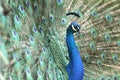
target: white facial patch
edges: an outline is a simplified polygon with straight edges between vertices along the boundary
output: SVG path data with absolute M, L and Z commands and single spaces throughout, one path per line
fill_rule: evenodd
M 81 29 L 79 28 L 81 27 L 77 26 L 78 29 Z
M 74 27 L 72 24 L 72 29 L 75 31 L 77 31 Z

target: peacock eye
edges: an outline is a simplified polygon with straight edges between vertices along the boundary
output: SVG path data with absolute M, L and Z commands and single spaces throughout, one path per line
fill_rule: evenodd
M 66 22 L 66 19 L 64 18 L 62 18 L 61 22 L 63 26 Z
M 105 53 L 102 53 L 101 56 L 102 59 L 105 59 L 106 57 Z
M 30 4 L 29 1 L 28 3 L 27 1 L 26 4 L 29 8 Z
M 109 78 L 108 76 L 107 80 L 111 80 L 110 76 Z
M 34 30 L 36 33 L 36 28 L 34 26 Z
M 114 73 L 113 79 L 116 80 L 118 80 L 117 75 Z
M 13 32 L 16 37 L 16 32 L 14 30 Z
M 37 31 L 36 27 L 33 27 L 33 32 L 36 33 Z
M 37 73 L 40 77 L 41 73 L 38 69 Z
M 30 42 L 33 42 L 34 40 L 33 36 L 30 36 L 29 39 Z
M 120 41 L 117 42 L 118 47 L 120 47 Z
M 39 31 L 42 32 L 42 28 L 43 27 L 39 26 Z
M 43 22 L 45 22 L 45 19 L 43 19 Z
M 16 21 L 19 21 L 19 18 L 16 14 L 15 17 Z
M 41 57 L 39 57 L 39 61 L 42 62 L 43 60 L 43 58 Z
M 111 23 L 113 20 L 112 16 L 109 14 L 108 13 L 105 17 L 107 22 Z
M 93 16 L 96 16 L 97 14 L 94 10 L 92 13 Z
M 27 68 L 26 73 L 30 74 L 29 68 L 28 70 Z
M 57 0 L 57 4 L 60 5 L 63 3 L 63 0 Z
M 33 41 L 33 38 L 31 36 L 30 40 Z
M 14 36 L 16 36 L 16 31 L 14 29 L 13 32 Z
M 109 15 L 108 17 L 107 15 L 107 19 L 110 19 Z
M 100 80 L 105 80 L 104 77 L 101 77 Z
M 87 55 L 85 55 L 85 60 L 88 64 L 90 61 L 90 57 L 87 53 Z
M 15 61 L 18 61 L 18 57 L 17 54 L 13 54 L 13 57 Z
M 43 61 L 41 57 L 40 61 Z
M 92 33 L 94 34 L 96 32 L 93 31 Z
M 20 7 L 22 11 L 24 10 L 22 6 Z
M 52 14 L 50 14 L 50 21 L 53 22 L 54 20 L 54 18 Z
M 49 58 L 49 62 L 52 63 L 52 58 Z
M 30 40 L 33 41 L 33 38 L 31 36 Z
M 117 78 L 118 77 L 114 76 L 114 80 L 117 80 Z
M 62 20 L 63 24 L 65 21 L 63 18 Z
M 90 48 L 92 51 L 96 51 L 96 47 L 94 42 L 91 42 L 90 44 Z
M 53 19 L 52 15 L 51 17 L 50 15 L 50 19 Z
M 45 52 L 46 51 L 45 48 L 42 48 L 42 51 Z
M 12 34 L 15 38 L 17 35 L 17 34 L 15 30 L 13 28 L 12 33 Z
M 109 34 L 105 34 L 105 36 L 104 37 L 106 42 L 111 42 L 111 36 Z
M 22 5 L 20 5 L 19 8 L 20 12 L 23 13 L 24 13 L 24 9 Z
M 99 65 L 100 67 L 102 63 L 99 59 L 97 62 L 98 67 Z
M 115 53 L 112 57 L 114 62 L 115 61 L 118 59 L 118 55 L 116 54 Z
M 44 24 L 46 24 L 46 20 L 44 16 L 42 16 L 42 20 Z
M 37 5 L 35 5 L 35 9 L 37 9 Z
M 38 10 L 38 5 L 36 4 L 34 4 L 34 9 L 37 10 Z
M 62 0 L 58 0 L 59 4 L 61 1 Z
M 95 16 L 96 14 L 94 11 L 93 15 Z
M 27 54 L 29 54 L 28 50 L 27 49 Z

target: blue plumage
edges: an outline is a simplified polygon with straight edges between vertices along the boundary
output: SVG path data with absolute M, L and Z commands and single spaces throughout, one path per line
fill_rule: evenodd
M 76 22 L 72 22 L 67 29 L 66 40 L 67 45 L 69 54 L 70 60 L 69 64 L 66 66 L 66 70 L 68 74 L 69 78 L 68 80 L 83 80 L 84 71 L 83 66 L 82 60 L 77 47 L 75 43 L 73 33 L 78 32 L 80 28 L 80 27 Z

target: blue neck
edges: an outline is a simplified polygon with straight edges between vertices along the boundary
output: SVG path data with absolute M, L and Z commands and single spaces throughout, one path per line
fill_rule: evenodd
M 68 66 L 67 65 L 67 70 L 69 78 L 69 80 L 83 80 L 84 71 L 83 68 L 82 60 L 80 54 L 76 45 L 75 42 L 73 33 L 68 29 L 67 30 L 66 41 L 68 49 L 69 55 L 70 60 Z
M 70 60 L 71 62 L 73 60 L 74 56 L 75 55 L 79 55 L 79 53 L 77 52 L 73 52 L 74 49 L 77 49 L 78 50 L 76 45 L 75 42 L 73 33 L 68 29 L 67 30 L 66 41 L 68 49 Z
M 68 30 L 67 29 L 66 41 L 68 49 L 70 49 L 70 50 L 75 47 L 76 47 L 76 46 L 73 33 Z

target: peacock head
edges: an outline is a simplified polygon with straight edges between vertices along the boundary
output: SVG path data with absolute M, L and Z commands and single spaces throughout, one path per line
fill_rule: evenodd
M 71 22 L 71 23 L 67 29 L 68 31 L 73 33 L 78 32 L 79 32 L 80 28 L 80 25 L 76 22 Z

